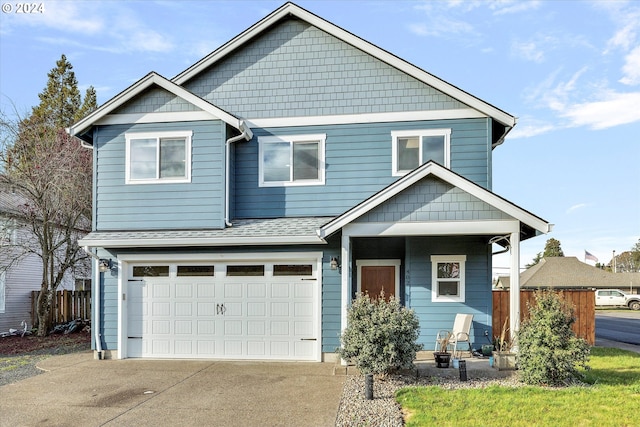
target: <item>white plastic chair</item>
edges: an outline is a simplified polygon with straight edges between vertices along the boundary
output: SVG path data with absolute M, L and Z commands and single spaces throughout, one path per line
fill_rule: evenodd
M 469 314 L 463 314 L 457 313 L 455 319 L 452 331 L 442 330 L 437 334 L 435 351 L 438 351 L 440 340 L 451 333 L 447 347 L 453 347 L 453 357 L 456 358 L 456 354 L 461 355 L 461 350 L 458 349 L 458 343 L 463 342 L 467 342 L 469 347 L 469 352 L 471 355 L 470 331 L 473 315 Z

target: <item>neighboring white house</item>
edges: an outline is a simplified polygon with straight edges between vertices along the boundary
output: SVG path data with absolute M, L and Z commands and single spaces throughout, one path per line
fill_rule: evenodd
M 0 333 L 7 332 L 10 328 L 19 329 L 22 321 L 28 322 L 31 328 L 31 291 L 40 290 L 42 278 L 42 263 L 37 255 L 28 255 L 15 264 L 6 269 L 0 265 Z M 0 189 L 0 252 L 0 259 L 11 259 L 12 246 L 18 241 L 25 238 L 27 231 L 17 227 L 19 212 L 18 206 L 20 202 L 18 196 L 9 191 Z M 72 276 L 68 275 L 58 289 L 74 290 L 75 282 Z

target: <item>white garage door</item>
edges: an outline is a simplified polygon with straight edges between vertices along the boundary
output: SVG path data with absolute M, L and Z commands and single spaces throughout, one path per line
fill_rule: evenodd
M 318 319 L 318 274 L 315 261 L 292 264 L 282 263 L 251 263 L 207 264 L 134 264 L 129 267 L 129 278 L 127 284 L 127 357 L 178 358 L 267 359 L 272 360 L 316 360 L 319 354 Z

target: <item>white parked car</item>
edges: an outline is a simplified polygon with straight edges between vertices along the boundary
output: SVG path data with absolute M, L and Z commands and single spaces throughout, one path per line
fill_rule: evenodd
M 635 310 L 640 310 L 640 295 L 634 294 L 629 294 L 617 289 L 600 289 L 596 291 L 595 303 L 597 307 L 614 306 L 626 306 L 630 309 Z

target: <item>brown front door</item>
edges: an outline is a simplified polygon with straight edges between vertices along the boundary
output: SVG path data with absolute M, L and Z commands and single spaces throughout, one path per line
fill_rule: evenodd
M 367 293 L 373 297 L 378 297 L 383 291 L 386 300 L 389 300 L 390 295 L 396 297 L 396 266 L 392 265 L 362 265 L 360 269 L 360 291 L 363 293 Z

